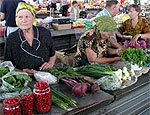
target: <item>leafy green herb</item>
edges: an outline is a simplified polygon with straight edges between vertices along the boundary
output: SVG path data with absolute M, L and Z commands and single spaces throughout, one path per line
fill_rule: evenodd
M 48 72 L 57 77 L 58 81 L 62 78 L 77 78 L 76 74 L 75 76 L 73 72 L 72 74 L 74 75 L 71 75 L 71 73 L 72 69 L 71 72 L 69 68 L 68 71 L 64 72 L 64 71 L 52 68 L 47 69 L 43 70 L 44 72 Z M 67 73 L 68 72 L 70 73 Z
M 97 78 L 98 78 L 102 77 L 106 75 L 114 75 L 115 73 L 115 72 L 119 69 L 114 67 L 108 66 L 107 66 L 99 64 L 94 64 L 92 65 L 86 65 L 78 68 L 77 73 L 79 73 L 83 75 L 92 77 Z
M 146 57 L 145 53 L 143 49 L 139 49 L 129 48 L 128 49 L 120 54 L 120 55 L 124 62 L 129 62 L 130 63 L 139 65 L 139 67 L 143 66 L 146 62 L 147 64 L 148 59 L 149 60 L 147 56 Z
M 10 72 L 9 68 L 7 67 L 2 66 L 1 68 L 0 66 L 0 78 L 9 72 Z
M 4 78 L 4 82 L 5 81 L 10 84 L 12 85 L 20 91 L 23 89 L 24 85 L 24 84 L 27 80 L 29 82 L 33 80 L 29 77 L 29 76 L 21 74 L 17 74 L 15 75 L 14 75 Z

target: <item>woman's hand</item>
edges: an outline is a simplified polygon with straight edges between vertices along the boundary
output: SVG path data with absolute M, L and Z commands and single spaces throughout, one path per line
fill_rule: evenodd
M 130 44 L 131 46 L 135 46 L 133 45 L 137 44 L 137 41 L 140 36 L 140 34 L 139 34 L 137 35 L 136 35 L 131 39 Z
M 34 77 L 34 70 L 32 69 L 23 69 L 22 71 L 27 73 L 28 75 L 32 77 L 33 75 Z
M 127 50 L 124 48 L 120 48 L 116 49 L 116 54 L 119 55 L 120 55 L 121 52 Z
M 124 40 L 132 39 L 132 36 L 128 35 L 123 35 L 120 37 Z
M 49 69 L 47 68 L 52 68 L 53 66 L 47 62 L 43 63 L 41 67 L 40 66 L 39 70 Z
M 15 68 L 15 71 L 20 72 L 25 72 L 30 76 L 32 76 L 30 77 L 34 76 L 34 70 L 32 69 L 23 69 L 23 70 Z

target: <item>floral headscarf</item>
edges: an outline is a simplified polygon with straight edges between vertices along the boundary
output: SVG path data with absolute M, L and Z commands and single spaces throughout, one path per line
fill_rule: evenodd
M 112 17 L 106 16 L 101 16 L 99 17 L 94 20 L 96 24 L 96 34 L 100 35 L 99 34 L 99 31 L 107 32 L 111 32 L 109 33 L 116 31 L 117 29 L 117 25 L 115 21 Z
M 30 5 L 26 3 L 22 2 L 21 1 L 18 5 L 18 6 L 16 10 L 16 18 L 17 16 L 19 11 L 23 9 L 26 9 L 30 11 L 34 17 L 35 19 L 33 23 L 33 24 L 35 27 L 37 23 L 36 18 L 36 16 L 35 9 Z M 16 25 L 19 26 L 18 23 L 17 19 L 16 21 Z

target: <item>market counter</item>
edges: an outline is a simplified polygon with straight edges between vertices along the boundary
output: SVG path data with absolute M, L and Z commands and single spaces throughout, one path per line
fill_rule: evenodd
M 89 115 L 98 115 L 96 114 L 103 115 L 138 115 L 149 115 L 150 109 L 150 72 L 144 75 L 140 76 L 137 82 L 131 86 L 127 88 L 113 92 L 111 92 L 112 96 L 113 94 L 115 98 L 114 102 L 106 106 L 102 107 L 100 107 L 96 110 L 88 114 Z
M 61 30 L 51 30 L 51 34 L 53 39 L 53 41 L 55 45 L 56 50 L 59 50 L 71 48 L 73 45 L 77 44 L 79 37 L 80 39 L 81 34 L 83 34 L 85 30 L 85 28 L 79 28 L 75 29 Z
M 114 96 L 111 95 L 101 90 L 99 93 L 92 94 L 94 93 L 88 93 L 88 95 L 86 96 L 81 97 L 77 97 L 72 94 L 72 92 L 71 88 L 65 85 L 66 84 L 58 83 L 60 84 L 52 85 L 52 87 L 62 92 L 69 97 L 77 101 L 77 108 L 71 109 L 67 111 L 64 110 L 56 106 L 52 106 L 52 109 L 47 113 L 43 115 L 62 115 L 62 114 L 66 115 L 81 114 L 83 115 L 83 113 L 86 114 L 92 111 L 96 106 L 100 107 L 105 105 L 105 106 L 109 104 L 114 100 Z M 30 85 L 33 89 L 33 85 L 37 82 L 35 81 L 34 81 L 30 83 L 29 82 L 29 87 Z M 39 115 L 36 113 L 35 111 L 35 115 Z
M 67 35 L 80 34 L 82 34 L 85 30 L 85 28 L 76 28 L 78 29 L 74 29 L 62 30 L 55 30 L 51 29 L 51 33 L 52 37 L 55 37 Z

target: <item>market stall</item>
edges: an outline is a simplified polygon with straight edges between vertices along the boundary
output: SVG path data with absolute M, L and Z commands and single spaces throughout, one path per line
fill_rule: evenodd
M 35 71 L 34 76 L 35 77 L 31 82 L 31 78 L 25 73 L 14 72 L 14 66 L 9 62 L 5 62 L 0 65 L 1 76 L 2 82 L 0 82 L 2 84 L 0 97 L 1 101 L 1 107 L 2 105 L 2 100 L 6 100 L 10 96 L 17 96 L 18 92 L 13 93 L 14 89 L 19 88 L 19 92 L 20 92 L 18 96 L 22 95 L 26 96 L 33 93 L 35 102 L 34 105 L 29 105 L 31 114 L 33 110 L 34 115 L 37 115 L 43 111 L 45 115 L 54 114 L 62 114 L 67 115 L 65 114 L 71 115 L 78 114 L 76 115 L 83 114 L 89 114 L 93 115 L 97 112 L 103 114 L 119 114 L 117 113 L 127 114 L 131 112 L 135 114 L 143 111 L 148 109 L 149 101 L 148 101 L 150 97 L 148 96 L 150 89 L 149 91 L 150 68 L 142 65 L 142 68 L 134 67 L 134 72 L 130 67 L 130 63 L 126 63 L 118 61 L 110 64 L 106 64 L 102 65 L 100 64 L 88 65 L 75 68 L 69 67 L 70 66 L 65 66 L 49 69 L 44 70 L 44 74 L 43 71 Z M 100 92 L 94 93 L 93 94 L 92 89 L 80 96 L 76 93 L 73 90 L 67 83 L 64 79 L 68 80 L 73 83 L 75 88 L 76 84 L 80 84 L 80 79 L 82 84 L 87 83 L 91 84 L 95 83 L 99 84 L 101 88 Z M 58 103 L 56 104 L 57 101 L 53 99 L 54 94 L 59 93 L 59 97 L 61 96 L 66 97 L 74 101 L 74 107 L 70 105 L 62 106 Z M 48 99 L 49 90 L 45 90 L 41 89 L 43 87 L 48 87 L 43 84 L 50 83 L 51 94 L 51 98 Z M 43 103 L 43 106 L 48 107 L 46 106 L 50 101 L 52 104 L 52 109 L 42 109 L 42 105 L 36 106 L 40 103 Z M 23 88 L 25 85 L 25 81 L 22 79 L 26 79 L 26 82 L 28 82 L 28 86 L 34 91 L 32 93 L 28 93 L 31 91 L 29 89 Z M 15 79 L 21 80 L 21 87 Z M 20 108 L 24 112 L 25 110 L 24 105 Z M 33 101 L 27 100 L 28 105 Z M 59 82 L 54 79 L 56 75 Z M 6 112 L 11 111 L 8 109 L 4 110 Z M 48 76 L 50 72 L 53 77 Z M 149 49 L 146 53 L 146 55 L 149 54 Z M 15 110 L 11 110 L 12 113 L 17 110 L 13 109 Z M 37 90 L 36 87 L 42 87 Z M 2 114 L 4 109 L 1 109 Z M 36 101 L 40 99 L 37 104 Z M 79 74 L 75 74 L 76 71 Z M 118 72 L 122 72 L 119 75 Z M 11 77 L 11 83 L 9 78 Z M 12 83 L 12 79 L 15 83 Z M 41 80 L 43 82 L 37 82 Z M 4 105 L 4 108 L 8 107 Z M 114 74 L 117 75 L 119 76 L 114 76 Z M 32 106 L 36 107 L 33 109 Z M 22 85 L 22 80 L 24 81 Z M 27 99 L 22 97 L 21 97 L 23 99 Z M 12 91 L 8 93 L 8 91 Z M 43 93 L 46 91 L 47 93 Z M 77 81 L 78 83 L 74 82 Z M 131 110 L 136 109 L 133 111 Z M 43 101 L 48 100 L 49 101 Z M 15 98 L 10 98 L 13 99 Z M 12 106 L 7 106 L 10 107 Z

